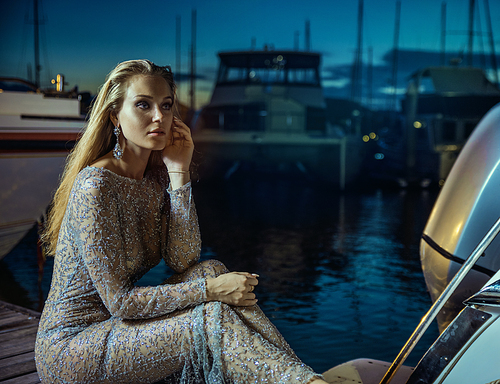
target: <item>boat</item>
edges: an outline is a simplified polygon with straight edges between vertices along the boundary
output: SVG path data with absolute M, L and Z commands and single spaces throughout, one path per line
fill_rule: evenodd
M 426 187 L 432 184 L 442 186 L 459 154 L 475 127 L 488 110 L 500 101 L 500 89 L 489 81 L 482 69 L 473 67 L 440 66 L 424 68 L 414 73 L 409 82 L 405 98 L 402 102 L 402 113 L 396 116 L 391 126 L 379 133 L 378 148 L 371 163 L 371 173 L 374 178 L 397 182 L 401 187 L 414 184 Z
M 417 384 L 500 383 L 500 373 L 497 367 L 497 353 L 500 340 L 500 264 L 498 256 L 500 224 L 500 205 L 497 198 L 500 179 L 499 161 L 500 137 L 500 103 L 486 114 L 474 131 L 455 163 L 437 200 L 422 238 L 421 251 L 424 276 L 435 301 L 392 363 L 364 358 L 353 360 L 336 366 L 324 373 L 325 379 L 330 383 L 355 384 Z M 461 304 L 461 309 L 446 324 L 440 323 L 442 332 L 422 357 L 416 367 L 404 366 L 404 361 L 420 338 L 450 301 Z
M 0 180 L 2 180 L 0 192 L 0 259 L 7 255 L 45 213 L 59 181 L 67 155 L 77 139 L 85 121 L 85 110 L 81 110 L 82 95 L 75 90 L 66 92 L 60 83 L 58 89 L 43 91 L 30 82 L 16 78 L 0 78 Z M 59 75 L 59 83 L 64 82 L 64 78 Z
M 426 282 L 432 299 L 436 300 L 444 288 L 453 277 L 486 231 L 500 216 L 500 204 L 498 200 L 498 189 L 500 185 L 500 165 L 497 157 L 500 152 L 500 103 L 486 115 L 475 129 L 454 165 L 437 199 L 423 232 L 420 248 L 420 256 Z M 442 330 L 463 307 L 462 302 L 469 297 L 491 278 L 500 267 L 500 239 L 496 239 L 489 247 L 440 314 L 437 319 Z
M 320 54 L 308 51 L 277 50 L 265 48 L 261 50 L 219 52 L 220 65 L 210 103 L 202 108 L 193 125 L 193 137 L 198 151 L 202 156 L 199 166 L 200 177 L 230 177 L 233 173 L 245 169 L 260 171 L 297 171 L 315 179 L 334 183 L 342 188 L 358 176 L 364 155 L 362 138 L 347 133 L 326 121 L 326 105 L 320 81 Z

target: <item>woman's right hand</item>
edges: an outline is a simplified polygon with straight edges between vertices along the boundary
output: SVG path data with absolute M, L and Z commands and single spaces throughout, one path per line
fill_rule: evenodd
M 241 306 L 250 306 L 256 304 L 257 300 L 253 292 L 254 288 L 258 283 L 257 279 L 258 275 L 252 274 L 245 272 L 230 272 L 219 276 L 216 278 L 207 278 L 207 301 L 219 301 L 230 305 Z

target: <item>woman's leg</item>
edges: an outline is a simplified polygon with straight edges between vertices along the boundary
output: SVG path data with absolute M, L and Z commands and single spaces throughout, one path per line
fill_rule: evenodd
M 249 307 L 238 307 L 230 306 L 220 303 L 206 303 L 205 308 L 205 318 L 209 320 L 206 326 L 207 335 L 213 335 L 218 326 L 222 326 L 223 339 L 218 342 L 214 340 L 208 343 L 215 355 L 223 352 L 217 348 L 218 344 L 224 345 L 225 371 L 231 374 L 237 382 L 247 382 L 247 375 L 256 379 L 265 371 L 264 377 L 270 377 L 274 375 L 278 383 L 287 375 L 286 366 L 290 365 L 294 367 L 290 372 L 298 369 L 299 372 L 305 372 L 309 375 L 312 371 L 301 362 L 276 328 L 257 305 Z M 173 283 L 204 277 L 214 278 L 229 271 L 221 262 L 214 260 L 208 260 L 191 268 L 183 274 L 173 276 L 168 282 Z M 244 361 L 250 358 L 254 363 L 249 366 Z M 230 334 L 234 337 L 226 337 Z
M 237 313 L 247 326 L 258 332 L 267 340 L 292 356 L 296 357 L 292 349 L 276 328 L 262 311 L 258 305 L 247 307 L 230 307 Z M 202 277 L 216 278 L 222 274 L 229 272 L 223 263 L 217 260 L 206 260 L 193 266 L 183 273 L 174 275 L 167 279 L 165 283 L 178 283 Z

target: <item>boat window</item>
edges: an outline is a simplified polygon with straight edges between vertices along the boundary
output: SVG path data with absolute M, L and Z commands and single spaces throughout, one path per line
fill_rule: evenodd
M 217 82 L 219 84 L 225 84 L 229 83 L 234 84 L 279 84 L 320 86 L 319 76 L 319 72 L 317 68 L 287 68 L 286 65 L 273 65 L 271 63 L 266 67 L 253 66 L 247 67 L 232 67 L 221 64 L 219 71 Z
M 317 84 L 317 76 L 316 71 L 312 68 L 307 68 L 303 69 L 299 68 L 298 69 L 290 70 L 289 73 L 289 82 L 292 83 L 313 84 Z
M 250 104 L 232 105 L 226 105 L 218 107 L 207 107 L 203 109 L 199 117 L 199 124 L 200 128 L 221 130 L 226 131 L 265 131 L 265 118 L 267 114 L 264 103 L 248 103 Z
M 229 82 L 240 82 L 245 80 L 246 76 L 246 72 L 244 68 L 228 68 L 226 77 L 226 81 Z
M 281 83 L 285 82 L 285 71 L 282 69 L 276 69 L 254 68 L 249 69 L 249 77 L 248 75 L 249 82 L 254 83 L 263 83 L 267 84 L 274 83 Z

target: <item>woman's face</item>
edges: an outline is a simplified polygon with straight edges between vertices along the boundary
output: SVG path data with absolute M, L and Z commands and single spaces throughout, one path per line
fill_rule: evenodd
M 158 76 L 152 76 L 136 75 L 129 80 L 122 106 L 119 112 L 111 116 L 112 121 L 115 125 L 119 125 L 123 133 L 120 137 L 120 144 L 124 151 L 133 151 L 137 156 L 145 151 L 156 150 L 162 150 L 166 145 L 169 138 L 173 117 L 173 96 L 172 91 L 166 80 Z

